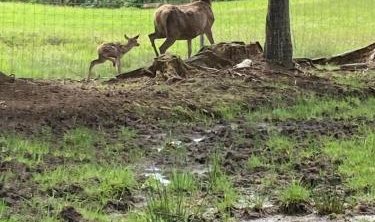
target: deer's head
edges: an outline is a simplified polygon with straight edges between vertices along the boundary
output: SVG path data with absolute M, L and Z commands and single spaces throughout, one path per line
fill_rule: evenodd
M 126 34 L 124 35 L 125 39 L 129 42 L 127 42 L 127 46 L 132 48 L 133 47 L 138 47 L 140 45 L 137 40 L 138 40 L 139 36 L 140 35 L 138 35 L 134 37 L 130 37 L 132 38 L 128 37 Z

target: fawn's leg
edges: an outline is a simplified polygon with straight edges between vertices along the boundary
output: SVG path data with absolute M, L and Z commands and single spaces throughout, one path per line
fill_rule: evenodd
M 92 75 L 92 70 L 95 65 L 103 63 L 106 61 L 106 58 L 105 58 L 101 56 L 99 56 L 98 59 L 94 60 L 90 63 L 89 72 L 87 79 L 87 81 L 89 81 Z
M 117 58 L 116 59 L 117 73 L 120 74 L 121 74 L 121 58 L 119 57 Z
M 164 43 L 163 43 L 159 49 L 161 54 L 165 54 L 166 50 L 173 45 L 176 40 L 175 39 L 167 38 Z
M 114 68 L 116 65 L 116 59 L 114 58 L 109 57 L 108 60 L 110 60 L 112 63 Z
M 192 41 L 190 38 L 188 41 L 187 39 L 188 49 L 188 58 L 192 57 L 191 56 L 192 50 Z

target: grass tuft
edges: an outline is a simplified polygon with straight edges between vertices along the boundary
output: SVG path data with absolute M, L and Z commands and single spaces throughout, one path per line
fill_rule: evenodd
M 298 182 L 293 180 L 291 184 L 290 184 L 282 190 L 279 194 L 279 200 L 281 203 L 282 209 L 287 213 L 292 214 L 296 213 L 300 213 L 304 211 L 304 204 L 308 203 L 310 196 L 310 191 L 304 187 Z
M 257 170 L 257 169 L 265 167 L 267 164 L 264 159 L 263 157 L 255 155 L 251 155 L 249 159 L 247 161 L 246 165 L 249 170 Z

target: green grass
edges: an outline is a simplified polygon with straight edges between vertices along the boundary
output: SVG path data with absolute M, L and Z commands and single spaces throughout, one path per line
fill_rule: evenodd
M 0 200 L 0 220 L 3 221 L 3 220 L 8 221 L 4 218 L 3 219 L 3 215 L 4 217 L 5 215 L 7 211 L 8 207 L 3 200 Z
M 188 216 L 197 210 L 198 206 L 194 204 L 196 200 L 196 196 L 198 191 L 198 182 L 194 175 L 185 171 L 173 170 L 170 180 L 170 184 L 166 185 L 161 184 L 159 181 L 151 177 L 147 179 L 144 185 L 148 188 L 150 188 L 147 197 L 147 208 L 143 210 L 143 212 L 134 213 L 127 217 L 128 221 L 154 221 L 158 222 L 171 221 L 188 221 Z
M 187 202 L 185 197 L 181 193 L 178 195 L 172 195 L 168 193 L 167 188 L 161 186 L 156 193 L 149 195 L 148 200 L 146 215 L 147 221 L 154 221 L 158 222 L 171 221 L 187 221 L 188 214 L 187 211 Z
M 82 187 L 89 196 L 94 197 L 100 197 L 104 200 L 110 198 L 117 193 L 126 188 L 133 188 L 136 184 L 134 173 L 127 167 L 115 165 L 109 165 L 103 166 L 96 164 L 85 164 L 72 167 L 66 166 L 61 166 L 50 172 L 35 175 L 34 179 L 46 188 L 53 188 L 56 186 L 61 185 L 76 184 Z
M 119 140 L 126 142 L 134 140 L 137 136 L 137 131 L 135 129 L 127 127 L 121 127 L 119 131 L 119 136 L 118 134 Z
M 76 158 L 80 160 L 87 160 L 91 159 L 95 157 L 95 144 L 100 142 L 101 135 L 97 132 L 92 131 L 86 128 L 76 128 L 66 132 L 63 137 L 63 142 L 61 150 L 56 151 L 55 154 L 69 158 Z
M 346 185 L 357 192 L 360 195 L 366 196 L 370 201 L 375 201 L 375 166 L 374 162 L 375 156 L 375 133 L 373 129 L 362 129 L 363 134 L 357 136 L 353 139 L 347 140 L 330 140 L 325 143 L 324 150 L 334 161 L 341 161 L 338 171 L 346 178 Z
M 45 154 L 49 153 L 49 144 L 42 141 L 24 138 L 19 136 L 13 135 L 8 135 L 6 136 L 0 136 L 0 150 L 4 155 L 5 160 L 11 161 L 14 160 L 31 166 L 43 162 L 43 158 Z
M 96 46 L 103 41 L 122 41 L 124 32 L 130 35 L 141 34 L 140 40 L 141 46 L 133 50 L 123 58 L 123 67 L 128 70 L 151 63 L 154 56 L 147 35 L 153 31 L 153 9 L 145 10 L 133 8 L 107 9 L 101 9 L 70 7 L 62 7 L 46 5 L 0 2 L 0 48 L 2 52 L 0 56 L 0 70 L 7 73 L 12 73 L 19 77 L 50 78 L 67 78 L 80 79 L 86 77 L 89 62 L 96 57 Z M 294 36 L 295 55 L 311 57 L 330 55 L 365 45 L 374 41 L 375 30 L 367 27 L 374 27 L 373 10 L 375 2 L 371 0 L 360 0 L 356 1 L 346 0 L 292 0 L 291 5 L 292 29 Z M 213 7 L 216 19 L 213 29 L 214 37 L 217 42 L 239 40 L 243 41 L 258 40 L 263 43 L 264 39 L 267 1 L 261 0 L 214 2 Z M 112 77 L 116 72 L 109 62 L 97 67 L 95 71 L 105 77 Z M 173 46 L 171 51 L 185 57 L 187 53 L 186 42 L 180 41 Z M 198 51 L 198 40 L 194 44 L 194 52 Z M 156 42 L 160 45 L 161 41 Z
M 313 195 L 313 196 L 315 207 L 317 211 L 320 215 L 339 214 L 340 214 L 344 213 L 345 209 L 344 207 L 345 199 L 338 193 L 333 190 L 329 189 L 328 190 L 324 190 L 324 191 Z
M 216 203 L 215 204 L 217 208 L 222 215 L 222 216 L 226 217 L 229 209 L 233 206 L 238 199 L 239 195 L 233 184 L 230 177 L 222 170 L 221 161 L 222 163 L 221 157 L 216 153 L 211 156 L 210 162 L 210 167 L 209 178 L 210 184 L 209 184 L 211 192 L 215 194 L 219 194 L 220 197 L 216 199 Z
M 310 197 L 310 191 L 299 183 L 300 182 L 292 181 L 292 183 L 290 184 L 282 190 L 281 191 L 279 195 L 279 200 L 281 204 L 286 211 L 288 211 L 295 207 L 297 205 L 303 203 L 307 203 Z
M 346 119 L 364 116 L 370 119 L 374 118 L 375 115 L 372 108 L 375 107 L 375 98 L 371 97 L 362 101 L 354 97 L 350 97 L 342 99 L 322 98 L 311 96 L 309 97 L 302 97 L 298 99 L 295 105 L 289 106 L 280 105 L 280 106 L 275 108 L 263 107 L 256 111 L 250 112 L 246 114 L 246 118 L 249 122 L 260 121 L 264 119 L 272 119 L 285 120 L 290 119 L 307 120 L 315 118 L 321 119 L 325 117 L 334 118 L 344 118 Z
M 246 164 L 247 164 L 247 168 L 250 170 L 253 170 L 258 168 L 265 167 L 267 164 L 262 156 L 252 155 L 251 155 Z
M 186 192 L 191 193 L 195 192 L 198 188 L 198 186 L 195 176 L 188 172 L 181 172 L 174 170 L 171 177 L 171 182 L 169 186 L 170 189 L 176 192 Z

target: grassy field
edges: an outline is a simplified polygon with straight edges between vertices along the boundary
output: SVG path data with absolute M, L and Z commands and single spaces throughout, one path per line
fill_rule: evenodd
M 141 34 L 141 47 L 135 49 L 123 58 L 123 65 L 126 70 L 146 65 L 152 62 L 154 55 L 146 34 L 153 32 L 153 25 L 152 18 L 154 9 L 144 10 L 133 8 L 109 9 L 98 9 L 63 7 L 46 5 L 0 2 L 0 71 L 14 74 L 18 77 L 27 77 L 49 79 L 67 78 L 80 79 L 86 76 L 89 62 L 97 56 L 95 51 L 97 44 L 106 41 L 122 40 L 123 33 L 130 35 Z M 354 2 L 350 0 L 291 0 L 292 28 L 294 39 L 295 56 L 302 56 L 313 57 L 330 55 L 365 45 L 374 41 L 375 31 L 374 27 L 373 10 L 375 4 L 374 0 L 359 0 Z M 261 0 L 250 0 L 246 1 L 219 2 L 212 5 L 217 19 L 214 25 L 214 36 L 217 42 L 226 41 L 243 41 L 247 42 L 255 40 L 263 41 L 267 1 Z M 96 72 L 105 77 L 112 77 L 116 71 L 108 63 L 97 67 Z M 183 56 L 187 55 L 185 42 L 179 42 L 170 50 Z M 194 45 L 194 51 L 198 51 L 197 40 Z
M 244 70 L 199 73 L 175 84 L 167 84 L 158 78 L 147 80 L 143 78 L 122 81 L 108 85 L 98 82 L 11 80 L 0 85 L 0 222 L 55 222 L 59 221 L 86 222 L 152 222 L 249 221 L 258 217 L 272 222 L 275 215 L 292 216 L 293 221 L 315 221 L 303 216 L 313 214 L 317 221 L 342 219 L 346 221 L 374 221 L 375 203 L 375 71 L 342 72 L 325 69 L 311 69 L 304 73 L 264 72 L 262 61 L 256 61 L 254 67 Z M 95 50 L 97 44 L 104 41 L 122 40 L 124 32 L 130 36 L 140 33 L 141 46 L 123 58 L 125 70 L 149 64 L 154 56 L 146 34 L 152 32 L 152 16 L 154 9 L 144 10 L 133 8 L 109 9 L 75 8 L 46 5 L 0 2 L 0 70 L 17 76 L 47 79 L 84 78 L 90 61 L 96 57 Z M 373 15 L 375 0 L 292 0 L 292 26 L 296 56 L 316 57 L 334 54 L 373 42 L 375 34 Z M 218 2 L 213 4 L 217 19 L 213 29 L 217 42 L 235 40 L 263 42 L 267 0 L 248 0 L 244 1 Z M 105 77 L 113 77 L 115 70 L 108 63 L 97 67 L 96 72 Z M 170 51 L 186 56 L 186 42 L 179 42 Z M 369 215 L 369 220 L 360 220 L 357 215 Z M 199 50 L 195 41 L 194 50 Z

